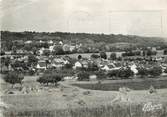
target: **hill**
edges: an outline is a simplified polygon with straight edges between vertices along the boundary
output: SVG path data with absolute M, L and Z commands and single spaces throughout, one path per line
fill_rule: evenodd
M 51 40 L 68 42 L 69 41 L 73 43 L 80 43 L 89 44 L 102 43 L 107 44 L 124 43 L 128 43 L 134 45 L 134 44 L 138 46 L 146 47 L 150 46 L 151 47 L 153 46 L 166 47 L 167 43 L 167 38 L 155 37 L 144 37 L 132 35 L 127 35 L 117 34 L 119 35 L 111 34 L 110 35 L 104 34 L 96 34 L 80 33 L 76 33 L 58 32 L 51 33 L 47 32 L 26 32 L 28 31 L 22 32 L 17 32 L 1 31 L 1 41 L 19 40 Z

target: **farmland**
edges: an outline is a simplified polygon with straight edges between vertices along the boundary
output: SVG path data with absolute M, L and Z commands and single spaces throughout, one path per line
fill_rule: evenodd
M 38 85 L 40 90 L 37 92 L 32 92 L 28 94 L 6 94 L 0 97 L 7 106 L 4 111 L 6 117 L 12 117 L 10 116 L 17 117 L 37 117 L 35 116 L 44 117 L 68 117 L 66 116 L 75 117 L 113 117 L 119 117 L 124 115 L 126 117 L 146 117 L 154 115 L 156 117 L 160 116 L 165 117 L 167 110 L 166 106 L 167 102 L 166 103 L 167 95 L 167 89 L 157 89 L 157 94 L 151 94 L 146 90 L 130 90 L 127 94 L 121 93 L 117 91 L 109 91 L 91 90 L 79 88 L 71 85 L 75 81 L 66 81 L 60 82 L 58 87 L 48 86 L 41 86 L 35 81 L 37 77 L 31 77 L 25 76 L 23 86 L 27 86 L 29 85 L 33 86 Z M 142 111 L 143 105 L 151 101 L 154 104 L 162 104 L 161 109 L 157 110 L 153 110 L 146 112 Z M 1 82 L 1 87 L 3 91 L 10 85 L 2 81 Z

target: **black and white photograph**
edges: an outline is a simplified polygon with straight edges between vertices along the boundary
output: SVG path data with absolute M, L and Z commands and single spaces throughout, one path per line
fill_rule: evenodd
M 167 0 L 0 0 L 0 117 L 167 117 Z

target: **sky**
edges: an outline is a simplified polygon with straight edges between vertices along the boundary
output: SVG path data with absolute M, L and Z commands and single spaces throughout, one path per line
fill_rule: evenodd
M 150 36 L 167 37 L 167 0 L 0 0 L 0 30 L 19 31 L 28 31 L 49 32 L 53 32 L 57 31 L 64 32 L 77 32 L 94 33 L 117 34 L 133 35 Z

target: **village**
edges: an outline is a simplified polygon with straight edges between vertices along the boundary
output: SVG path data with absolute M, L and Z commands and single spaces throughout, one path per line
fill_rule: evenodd
M 33 75 L 38 75 L 43 73 L 47 70 L 62 70 L 67 68 L 72 70 L 70 71 L 75 71 L 78 69 L 96 69 L 93 71 L 101 71 L 105 73 L 106 72 L 118 70 L 125 67 L 129 67 L 132 72 L 136 75 L 139 73 L 139 68 L 143 67 L 143 69 L 150 69 L 154 67 L 154 66 L 159 67 L 161 71 L 160 74 L 165 74 L 167 67 L 167 60 L 166 55 L 167 53 L 164 48 L 164 50 L 159 50 L 158 48 L 154 47 L 149 47 L 144 50 L 142 49 L 131 50 L 118 52 L 106 52 L 102 51 L 94 53 L 78 53 L 82 48 L 82 44 L 80 42 L 79 44 L 73 43 L 74 44 L 68 43 L 64 43 L 61 41 L 53 42 L 53 40 L 43 41 L 42 40 L 34 42 L 33 42 L 29 40 L 24 42 L 25 46 L 23 47 L 27 47 L 34 43 L 35 43 L 42 46 L 41 47 L 35 48 L 29 48 L 29 51 L 24 48 L 22 49 L 12 49 L 12 51 L 6 51 L 1 53 L 1 73 L 6 73 L 10 71 L 18 71 L 24 74 Z M 16 41 L 12 42 L 16 43 Z M 76 53 L 72 53 L 74 52 L 78 52 Z
M 36 111 L 31 112 L 31 109 L 37 110 L 58 109 L 62 110 L 66 109 L 70 106 L 81 109 L 81 111 L 73 111 L 83 114 L 82 111 L 85 107 L 95 108 L 100 106 L 104 106 L 110 108 L 116 104 L 125 103 L 130 103 L 143 102 L 146 100 L 155 100 L 160 103 L 166 98 L 165 92 L 167 87 L 166 83 L 167 69 L 167 50 L 158 46 L 136 48 L 132 49 L 131 45 L 127 48 L 121 51 L 106 51 L 91 46 L 87 46 L 83 43 L 67 41 L 59 41 L 49 40 L 45 41 L 41 40 L 37 41 L 27 40 L 28 41 L 18 40 L 13 40 L 11 46 L 9 46 L 11 42 L 1 42 L 1 71 L 1 96 L 4 103 L 1 103 L 1 107 L 3 108 L 5 116 L 10 117 L 15 109 L 14 116 L 28 115 L 36 116 Z M 51 111 L 50 115 L 39 112 L 41 117 L 49 116 L 56 116 Z M 121 47 L 117 44 L 119 50 L 125 43 L 120 43 Z M 72 110 L 68 110 L 68 114 L 71 114 Z M 162 105 L 161 110 L 166 105 Z M 67 115 L 61 114 L 59 116 L 65 116 Z M 20 102 L 16 101 L 20 98 Z M 24 107 L 17 107 L 21 105 Z M 4 111 L 9 110 L 11 111 Z

